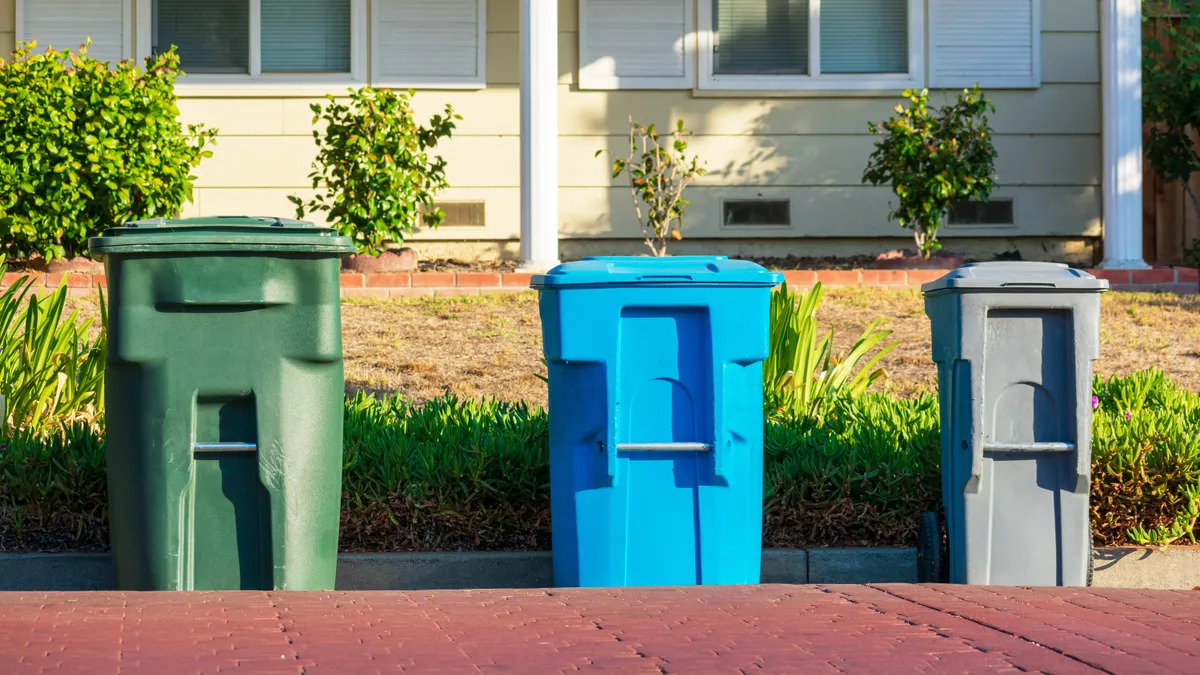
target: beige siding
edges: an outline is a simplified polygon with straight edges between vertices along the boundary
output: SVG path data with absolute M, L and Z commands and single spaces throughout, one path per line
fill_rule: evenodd
M 0 0 L 0 57 L 6 60 L 11 53 L 15 46 L 15 4 L 16 0 Z
M 595 150 L 624 148 L 628 119 L 665 124 L 680 118 L 697 135 L 692 146 L 711 171 L 689 192 L 692 205 L 685 225 L 689 238 L 891 237 L 904 234 L 888 218 L 890 191 L 861 185 L 860 178 L 873 144 L 867 124 L 890 116 L 896 95 L 743 93 L 727 95 L 688 91 L 580 91 L 573 88 L 578 64 L 578 0 L 559 0 L 560 145 L 561 227 L 565 238 L 627 238 L 639 236 L 628 191 L 607 172 L 611 157 L 594 158 Z M 1042 4 L 1042 86 L 1035 90 L 991 91 L 1001 187 L 996 196 L 1015 198 L 1016 225 L 1007 227 L 953 228 L 947 232 L 981 239 L 1028 236 L 1093 237 L 1100 235 L 1099 21 L 1097 0 L 1044 0 Z M 428 117 L 450 102 L 463 117 L 454 138 L 444 146 L 452 187 L 445 200 L 483 200 L 486 204 L 486 228 L 450 228 L 418 234 L 418 240 L 512 240 L 519 232 L 519 0 L 488 0 L 487 89 L 419 92 L 415 100 L 419 116 Z M 210 215 L 226 213 L 294 214 L 288 194 L 310 195 L 308 174 L 313 156 L 311 97 L 205 98 L 182 93 L 181 108 L 186 122 L 203 122 L 222 130 L 214 157 L 200 168 L 195 201 L 186 212 Z M 791 228 L 728 228 L 719 224 L 721 199 L 759 196 L 792 199 Z M 11 41 L 14 0 L 0 0 L 0 47 Z

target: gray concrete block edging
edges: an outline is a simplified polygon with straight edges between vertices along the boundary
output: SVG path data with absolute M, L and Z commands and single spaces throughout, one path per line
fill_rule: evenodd
M 339 555 L 336 586 L 338 590 L 416 590 L 514 588 L 544 588 L 554 586 L 550 552 L 450 552 L 446 553 L 343 553 Z M 0 553 L 0 591 L 78 591 L 111 590 L 113 586 L 111 562 L 108 553 Z M 766 550 L 763 555 L 762 578 L 763 583 L 801 584 L 808 582 L 808 554 L 802 550 Z
M 339 556 L 337 583 L 338 590 L 415 590 L 511 588 L 545 588 L 554 586 L 550 552 L 452 552 L 448 553 L 344 553 Z M 777 584 L 807 584 L 915 583 L 916 579 L 916 554 L 913 548 L 833 548 L 804 550 L 768 549 L 763 552 L 761 582 Z M 0 553 L 0 591 L 97 591 L 113 589 L 111 562 L 108 553 Z M 1100 549 L 1096 551 L 1095 586 L 1114 588 L 1191 589 L 1200 585 L 1200 549 Z

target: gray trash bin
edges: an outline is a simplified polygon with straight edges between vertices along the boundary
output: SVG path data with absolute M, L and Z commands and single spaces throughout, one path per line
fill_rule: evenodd
M 1099 357 L 1100 294 L 1108 289 L 1108 282 L 1059 263 L 999 262 L 967 265 L 921 287 L 932 328 L 933 358 L 939 369 L 943 515 L 922 514 L 918 551 L 921 581 L 1000 585 L 1083 586 L 1090 583 L 1091 541 L 1088 498 L 1090 478 L 1091 407 L 1093 361 Z

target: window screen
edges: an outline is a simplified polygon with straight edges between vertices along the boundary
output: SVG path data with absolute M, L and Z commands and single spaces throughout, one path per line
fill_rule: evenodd
M 186 73 L 248 74 L 249 70 L 249 0 L 207 0 L 203 2 L 192 0 L 154 0 L 154 23 L 153 48 L 156 53 L 167 51 L 172 45 L 176 46 L 180 57 L 180 67 Z

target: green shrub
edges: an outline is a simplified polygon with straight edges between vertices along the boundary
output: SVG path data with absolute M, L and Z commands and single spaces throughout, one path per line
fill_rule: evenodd
M 885 344 L 872 357 L 869 353 L 891 335 L 891 331 L 881 330 L 879 321 L 870 323 L 848 353 L 843 355 L 833 354 L 833 329 L 819 339 L 817 316 L 823 294 L 823 286 L 818 282 L 810 292 L 792 293 L 785 283 L 771 296 L 769 354 L 764 364 L 764 405 L 769 415 L 780 415 L 793 419 L 807 418 L 821 421 L 835 397 L 860 395 L 876 382 L 886 378 L 885 370 L 875 368 L 881 359 L 894 348 L 896 343 Z
M 995 109 L 977 87 L 960 93 L 955 102 L 934 111 L 929 110 L 928 91 L 905 90 L 902 94 L 910 106 L 896 105 L 896 115 L 881 124 L 869 124 L 870 132 L 881 137 L 863 175 L 863 181 L 876 185 L 890 184 L 899 204 L 889 215 L 904 227 L 912 230 L 918 250 L 927 258 L 941 247 L 937 240 L 937 232 L 950 209 L 961 201 L 988 198 L 995 183 L 994 167 L 995 151 L 986 113 Z
M 310 178 L 317 195 L 307 202 L 296 196 L 288 196 L 297 207 L 297 218 L 304 218 L 306 213 L 324 212 L 341 234 L 352 237 L 360 253 L 378 255 L 390 242 L 400 242 L 418 226 L 437 227 L 444 220 L 444 212 L 434 204 L 434 198 L 447 187 L 444 158 L 430 155 L 442 139 L 450 138 L 459 117 L 448 104 L 443 115 L 434 115 L 425 127 L 416 122 L 411 106 L 413 92 L 397 93 L 391 90 L 365 87 L 350 91 L 349 106 L 339 102 L 333 95 L 327 95 L 328 106 L 311 105 L 314 125 L 325 121 L 325 128 L 312 131 L 319 150 Z
M 211 153 L 207 148 L 217 131 L 179 123 L 174 89 L 179 59 L 173 51 L 148 58 L 144 70 L 129 60 L 114 66 L 88 57 L 86 44 L 76 53 L 50 51 L 36 54 L 34 42 L 19 44 L 8 63 L 0 61 L 0 219 L 0 253 L 20 260 L 36 255 L 52 260 L 87 254 L 87 239 L 104 229 L 129 220 L 173 215 L 192 197 L 193 169 Z
M 54 428 L 66 421 L 95 422 L 102 414 L 104 399 L 104 372 L 106 360 L 105 313 L 103 295 L 100 299 L 102 331 L 94 341 L 88 337 L 91 320 L 80 322 L 78 309 L 64 318 L 64 311 L 68 288 L 65 283 L 42 299 L 33 294 L 29 277 L 20 277 L 0 294 L 0 396 L 4 397 L 6 410 L 0 426 L 17 431 L 31 430 L 37 432 Z M 8 267 L 0 263 L 0 278 Z

